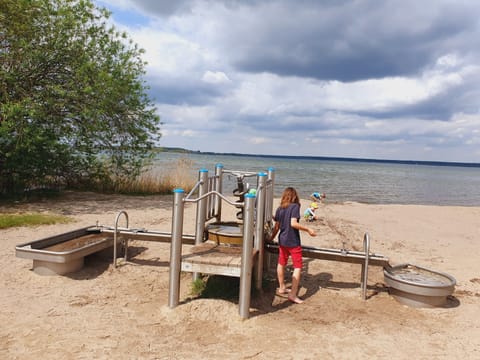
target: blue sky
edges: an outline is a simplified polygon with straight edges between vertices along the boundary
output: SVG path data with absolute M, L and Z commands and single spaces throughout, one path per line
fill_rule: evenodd
M 480 162 L 480 6 L 476 0 L 291 0 L 225 0 L 221 1 L 165 0 L 96 0 L 96 4 L 110 9 L 114 26 L 126 32 L 145 51 L 144 58 L 148 63 L 146 78 L 151 97 L 163 122 L 160 146 L 179 147 L 202 151 L 287 155 L 331 156 L 382 159 Z

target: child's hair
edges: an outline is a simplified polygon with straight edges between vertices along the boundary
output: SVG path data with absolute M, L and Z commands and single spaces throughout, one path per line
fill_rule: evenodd
M 295 203 L 299 204 L 300 203 L 298 195 L 296 191 L 293 187 L 287 187 L 283 192 L 280 204 L 281 209 L 282 208 L 287 208 L 290 204 Z

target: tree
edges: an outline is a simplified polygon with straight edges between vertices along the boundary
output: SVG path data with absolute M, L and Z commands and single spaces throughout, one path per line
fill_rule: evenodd
M 1 0 L 0 5 L 0 160 L 1 192 L 5 194 L 47 184 L 57 183 L 69 185 L 109 179 L 113 182 L 138 175 L 142 167 L 151 156 L 151 149 L 160 136 L 159 128 L 161 124 L 153 105 L 146 93 L 148 89 L 143 79 L 145 63 L 141 58 L 143 51 L 126 36 L 107 24 L 110 14 L 104 9 L 96 8 L 90 0 Z

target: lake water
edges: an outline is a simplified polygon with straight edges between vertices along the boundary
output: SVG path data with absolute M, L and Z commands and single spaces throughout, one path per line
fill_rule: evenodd
M 254 172 L 265 172 L 272 167 L 275 172 L 275 195 L 279 197 L 286 186 L 294 186 L 302 198 L 307 198 L 313 191 L 326 192 L 328 202 L 339 202 L 350 201 L 379 204 L 410 204 L 480 206 L 480 167 L 465 167 L 459 166 L 366 162 L 358 161 L 293 158 L 206 154 L 195 153 L 189 154 L 181 154 L 170 152 L 159 153 L 156 166 L 165 166 L 181 158 L 187 158 L 192 160 L 194 173 L 203 168 L 208 169 L 210 174 L 214 174 L 216 164 L 222 164 L 224 169 Z M 235 183 L 232 177 L 231 187 L 223 186 L 226 194 L 235 188 Z M 249 178 L 251 182 L 255 183 L 254 178 Z

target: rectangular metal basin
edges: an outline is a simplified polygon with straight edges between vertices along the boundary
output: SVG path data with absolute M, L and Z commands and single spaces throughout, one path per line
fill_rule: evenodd
M 85 256 L 92 254 L 113 246 L 113 233 L 103 232 L 101 228 L 94 226 L 90 226 L 84 228 L 18 245 L 16 247 L 16 257 L 33 260 L 33 270 L 40 275 L 61 275 L 80 270 L 83 266 Z
M 33 270 L 40 275 L 62 275 L 80 270 L 84 264 L 84 257 L 91 254 L 113 247 L 114 235 L 115 229 L 110 227 L 100 226 L 89 226 L 83 228 L 18 245 L 16 247 L 16 256 L 20 258 L 29 259 L 33 260 Z M 130 229 L 118 228 L 117 246 L 120 239 L 125 240 L 125 244 L 128 244 L 128 240 L 135 240 L 161 242 L 171 242 L 171 233 L 159 231 L 149 231 L 142 229 Z M 186 244 L 193 245 L 195 241 L 195 236 L 184 234 L 182 237 L 182 243 Z M 121 247 L 117 247 L 119 252 Z

